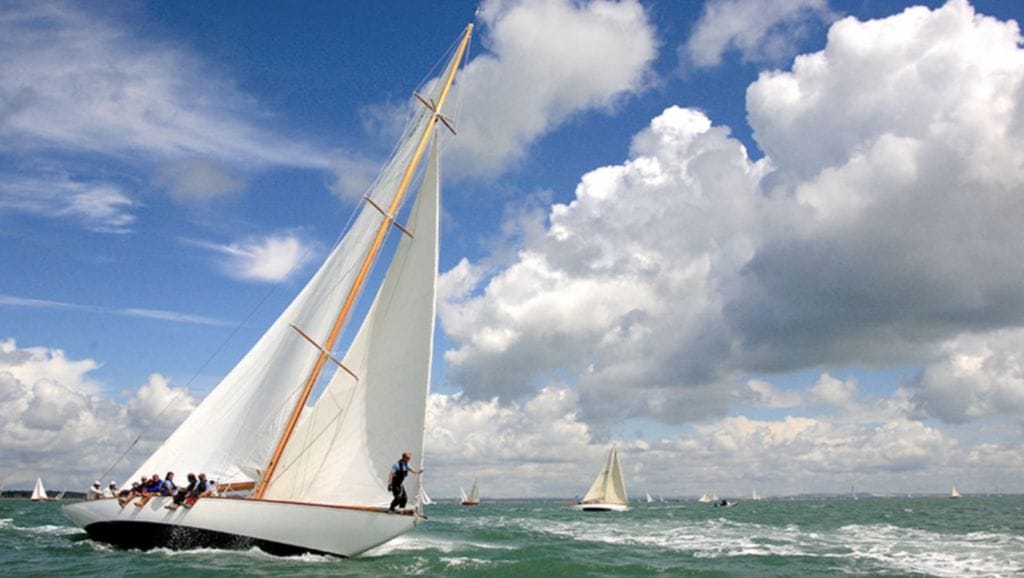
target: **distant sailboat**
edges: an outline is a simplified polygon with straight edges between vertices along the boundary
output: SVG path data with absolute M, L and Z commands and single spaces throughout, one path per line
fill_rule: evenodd
M 352 557 L 408 532 L 425 520 L 416 504 L 399 514 L 387 511 L 392 498 L 386 486 L 389 467 L 404 451 L 411 450 L 419 461 L 411 469 L 421 469 L 435 330 L 440 179 L 440 129 L 452 127 L 444 109 L 471 36 L 472 23 L 464 31 L 440 77 L 422 95 L 414 93 L 421 104 L 344 235 L 293 301 L 237 364 L 129 479 L 159 471 L 204 472 L 223 490 L 250 490 L 248 497 L 211 496 L 200 499 L 193 507 L 169 510 L 170 496 L 122 508 L 117 499 L 86 500 L 64 506 L 64 513 L 93 538 L 130 548 L 258 547 L 275 554 L 316 553 Z M 409 496 L 419 497 L 420 479 L 411 477 L 404 482 Z M 415 196 L 412 206 L 403 213 L 406 199 Z
M 62 500 L 66 492 L 66 490 L 62 490 L 54 499 L 54 500 L 58 501 Z
M 958 491 L 955 486 L 953 486 L 950 493 L 949 498 L 952 499 L 958 499 L 962 496 L 961 495 Z
M 648 491 L 646 494 L 645 501 L 646 503 L 650 503 L 654 502 L 654 500 Z
M 480 504 L 479 495 L 478 481 L 475 480 L 468 495 L 464 490 L 461 490 L 462 494 L 461 505 L 466 506 L 474 506 Z
M 703 503 L 708 503 L 717 502 L 718 498 L 715 492 L 705 493 L 699 498 L 698 497 L 698 502 Z
M 613 446 L 609 453 L 606 463 L 589 490 L 580 503 L 573 505 L 574 509 L 582 511 L 625 511 L 629 509 L 627 495 L 618 458 L 617 449 Z
M 32 501 L 51 501 L 47 494 L 41 479 L 37 477 L 37 479 L 32 493 L 30 499 Z
M 435 502 L 430 498 L 425 489 L 421 484 L 420 489 L 420 503 L 424 505 L 429 505 Z
M 752 497 L 750 498 L 754 501 L 758 501 L 762 500 L 762 498 L 757 492 L 755 487 L 752 492 Z

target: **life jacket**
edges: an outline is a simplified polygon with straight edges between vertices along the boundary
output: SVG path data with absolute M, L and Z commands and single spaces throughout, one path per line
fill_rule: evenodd
M 400 460 L 396 465 L 397 470 L 392 473 L 392 487 L 398 487 L 402 485 L 409 472 L 409 466 L 404 460 Z

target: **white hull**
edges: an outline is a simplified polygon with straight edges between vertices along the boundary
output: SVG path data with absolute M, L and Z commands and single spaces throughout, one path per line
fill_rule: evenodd
M 591 512 L 612 511 L 621 512 L 628 511 L 629 509 L 628 505 L 618 504 L 596 503 L 589 503 L 585 504 L 574 504 L 573 509 L 580 511 Z
M 166 509 L 172 498 L 158 496 L 141 508 L 129 503 L 122 509 L 116 499 L 85 501 L 64 506 L 64 513 L 77 525 L 85 529 L 92 538 L 125 547 L 145 549 L 159 547 L 178 549 L 196 547 L 248 548 L 255 546 L 275 554 L 323 553 L 346 557 L 355 556 L 413 529 L 423 519 L 416 515 L 390 514 L 383 510 L 362 509 L 275 501 L 209 497 L 200 499 L 192 508 Z

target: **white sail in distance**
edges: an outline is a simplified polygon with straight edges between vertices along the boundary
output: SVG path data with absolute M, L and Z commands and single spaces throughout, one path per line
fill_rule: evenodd
M 582 504 L 597 503 L 620 505 L 628 505 L 628 499 L 620 467 L 616 448 L 612 446 L 604 467 L 582 500 Z
M 33 501 L 46 501 L 50 499 L 47 494 L 42 481 L 41 478 L 37 477 L 30 499 Z

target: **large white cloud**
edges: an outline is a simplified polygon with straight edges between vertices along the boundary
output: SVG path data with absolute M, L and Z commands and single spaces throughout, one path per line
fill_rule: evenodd
M 137 435 L 143 435 L 128 460 L 154 450 L 195 405 L 195 401 L 184 388 L 171 388 L 162 376 L 154 374 L 123 405 L 100 394 L 101 385 L 88 376 L 100 366 L 92 359 L 70 360 L 62 351 L 41 347 L 20 348 L 13 339 L 0 340 L 0 471 L 4 472 L 2 482 L 6 488 L 29 488 L 36 476 L 42 476 L 52 489 L 84 490 L 96 476 L 104 472 L 121 453 L 129 449 Z M 132 469 L 131 463 L 121 463 L 114 467 L 112 475 L 124 475 Z
M 485 26 L 482 38 L 489 52 L 472 58 L 457 80 L 460 92 L 456 118 L 459 137 L 453 141 L 448 171 L 494 176 L 521 159 L 534 141 L 583 111 L 612 108 L 618 100 L 644 90 L 650 81 L 652 63 L 657 53 L 655 29 L 637 0 L 571 2 L 567 0 L 489 0 L 481 6 L 478 16 Z
M 945 432 L 912 417 L 912 408 L 900 390 L 888 398 L 861 397 L 851 410 L 824 417 L 787 415 L 776 419 L 757 419 L 741 416 L 711 420 L 676 434 L 637 439 L 619 437 L 601 438 L 579 418 L 579 397 L 569 388 L 554 385 L 521 402 L 471 401 L 460 395 L 431 395 L 428 411 L 425 484 L 433 497 L 454 496 L 478 477 L 485 497 L 568 496 L 583 494 L 599 470 L 611 443 L 618 445 L 629 493 L 636 498 L 646 491 L 667 496 L 694 496 L 710 490 L 725 496 L 747 496 L 755 487 L 762 495 L 787 495 L 805 492 L 846 493 L 851 484 L 862 490 L 881 492 L 946 492 L 953 481 L 974 491 L 990 491 L 994 485 L 1011 487 L 1024 460 L 1024 451 L 1013 441 L 964 445 Z
M 928 364 L 915 382 L 916 400 L 929 412 L 951 422 L 961 422 L 993 415 L 1005 415 L 1019 419 L 1024 413 L 1024 331 L 1017 329 L 985 335 L 962 335 L 944 344 L 935 360 Z
M 825 51 L 799 57 L 792 71 L 765 73 L 748 91 L 749 119 L 766 157 L 754 164 L 738 141 L 698 111 L 670 106 L 635 138 L 629 161 L 585 174 L 571 203 L 552 206 L 541 234 L 526 236 L 513 263 L 493 273 L 467 261 L 446 275 L 442 322 L 454 344 L 446 354 L 452 378 L 470 397 L 516 399 L 555 379 L 579 390 L 583 416 L 593 427 L 637 415 L 678 422 L 723 414 L 730 406 L 765 394 L 740 384 L 744 375 L 818 367 L 924 362 L 935 346 L 964 332 L 1016 326 L 1024 322 L 1024 238 L 1018 231 L 1024 216 L 1020 109 L 1024 58 L 1017 24 L 980 16 L 965 2 L 955 0 L 936 10 L 917 8 L 876 21 L 841 20 L 832 27 Z M 818 402 L 841 403 L 852 395 L 853 386 L 819 385 Z

